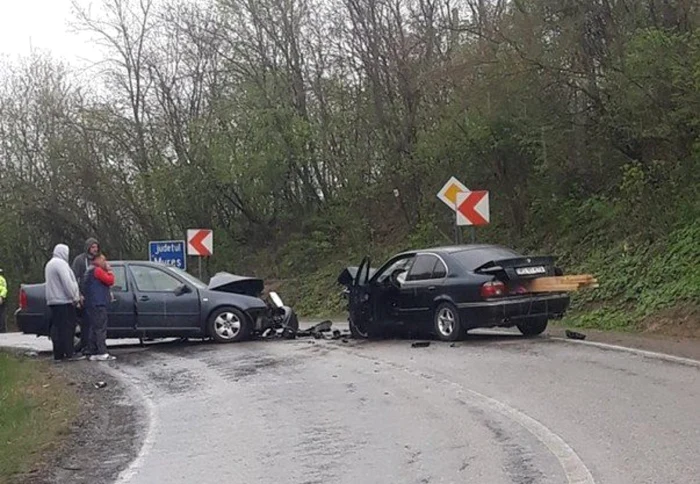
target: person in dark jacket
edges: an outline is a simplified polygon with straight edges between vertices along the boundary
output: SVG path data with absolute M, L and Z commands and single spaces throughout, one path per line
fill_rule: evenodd
M 81 296 L 83 294 L 82 283 L 86 272 L 90 268 L 95 257 L 100 251 L 100 244 L 96 238 L 88 238 L 85 243 L 84 251 L 75 257 L 72 263 L 71 267 L 79 284 Z M 90 331 L 89 324 L 89 320 L 85 315 L 85 311 L 79 307 L 77 314 L 77 321 L 80 327 L 80 342 L 75 350 L 82 352 L 82 354 L 88 356 L 89 354 L 87 350 Z
M 108 353 L 106 345 L 106 339 L 108 318 L 107 309 L 111 299 L 110 289 L 115 280 L 114 275 L 104 255 L 100 254 L 94 257 L 92 266 L 85 272 L 82 285 L 86 317 L 89 321 L 89 334 L 87 351 L 91 361 L 104 361 L 113 360 L 116 358 Z

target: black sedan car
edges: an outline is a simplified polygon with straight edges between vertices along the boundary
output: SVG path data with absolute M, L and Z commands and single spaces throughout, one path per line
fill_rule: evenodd
M 216 275 L 206 284 L 186 272 L 176 268 L 144 261 L 118 261 L 110 263 L 116 279 L 112 291 L 112 301 L 108 309 L 108 338 L 207 337 L 221 343 L 242 341 L 270 329 L 298 329 L 297 317 L 291 309 L 284 305 L 277 294 L 270 293 L 268 302 L 260 298 L 265 285 L 260 279 L 235 275 L 223 272 Z M 28 334 L 49 335 L 49 314 L 45 299 L 45 284 L 21 285 L 20 292 L 20 306 L 16 313 L 16 321 L 21 331 Z
M 538 335 L 545 330 L 550 319 L 561 318 L 569 307 L 570 300 L 567 293 L 528 293 L 522 282 L 536 277 L 561 275 L 562 271 L 554 266 L 554 257 L 526 257 L 508 248 L 492 245 L 463 245 L 405 252 L 392 257 L 377 270 L 372 270 L 369 258 L 365 258 L 359 267 L 348 267 L 339 275 L 338 282 L 347 288 L 350 329 L 355 337 L 367 338 L 381 334 L 391 327 L 399 325 L 428 329 L 441 340 L 450 341 L 459 340 L 469 329 L 516 326 L 526 336 Z

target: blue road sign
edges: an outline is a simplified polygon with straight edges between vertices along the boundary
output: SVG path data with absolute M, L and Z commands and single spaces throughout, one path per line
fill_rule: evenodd
M 176 267 L 186 271 L 186 245 L 185 241 L 172 241 L 149 241 L 149 261 L 159 263 Z

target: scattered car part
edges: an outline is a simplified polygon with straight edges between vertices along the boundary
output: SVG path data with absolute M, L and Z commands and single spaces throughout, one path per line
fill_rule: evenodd
M 565 332 L 567 338 L 577 340 L 584 340 L 586 339 L 586 335 L 582 333 L 577 332 L 570 330 L 567 329 Z
M 413 342 L 411 346 L 413 348 L 422 348 L 429 347 L 431 343 L 428 341 L 420 341 L 416 342 Z

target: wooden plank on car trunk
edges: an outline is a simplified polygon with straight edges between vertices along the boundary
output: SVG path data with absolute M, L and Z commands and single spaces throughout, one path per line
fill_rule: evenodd
M 529 292 L 537 293 L 542 292 L 568 292 L 577 291 L 584 288 L 593 288 L 598 287 L 598 282 L 593 275 L 586 274 L 573 275 L 536 278 L 523 283 L 524 287 Z

